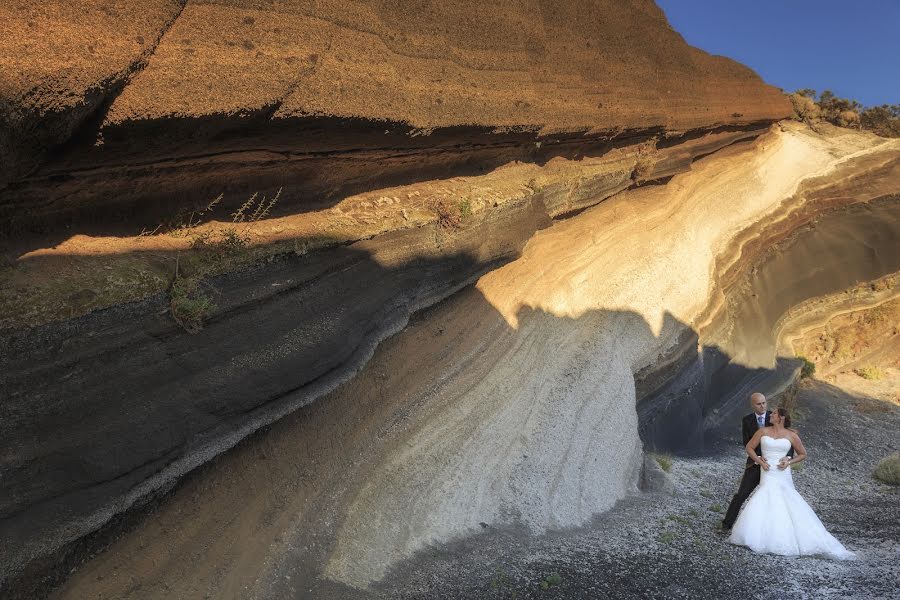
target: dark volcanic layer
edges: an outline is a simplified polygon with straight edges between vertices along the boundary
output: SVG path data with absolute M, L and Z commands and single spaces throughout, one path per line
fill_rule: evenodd
M 310 255 L 287 255 L 263 268 L 221 277 L 208 283 L 216 290 L 217 314 L 198 335 L 187 335 L 165 313 L 165 298 L 157 297 L 90 315 L 64 324 L 7 332 L 0 342 L 3 398 L 0 432 L 4 451 L 4 484 L 11 493 L 0 498 L 0 532 L 6 542 L 0 554 L 3 563 L 18 562 L 45 544 L 66 539 L 64 523 L 88 518 L 117 496 L 130 496 L 147 481 L 153 488 L 213 456 L 249 432 L 305 404 L 349 376 L 365 362 L 378 342 L 402 328 L 411 313 L 452 293 L 489 268 L 516 255 L 526 239 L 549 221 L 543 211 L 525 208 L 448 237 L 435 227 L 404 231 Z

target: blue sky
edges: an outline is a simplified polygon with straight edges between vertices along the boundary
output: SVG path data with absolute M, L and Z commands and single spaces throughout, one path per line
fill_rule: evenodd
M 666 14 L 671 25 L 692 45 L 711 53 L 730 57 L 754 69 L 766 82 L 789 91 L 803 88 L 830 89 L 840 96 L 859 100 L 863 105 L 900 104 L 900 0 L 685 0 L 655 0 Z

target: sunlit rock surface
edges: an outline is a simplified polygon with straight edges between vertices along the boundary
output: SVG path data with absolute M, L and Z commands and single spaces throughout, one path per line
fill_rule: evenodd
M 283 186 L 281 213 L 330 204 L 346 194 L 397 183 L 482 172 L 514 160 L 543 161 L 556 156 L 582 156 L 616 138 L 680 133 L 724 127 L 751 127 L 790 115 L 790 102 L 741 64 L 688 47 L 652 2 L 510 2 L 501 8 L 463 3 L 327 2 L 157 1 L 120 8 L 97 1 L 74 13 L 70 2 L 21 1 L 2 7 L 0 56 L 16 57 L 0 74 L 0 204 L 1 232 L 48 231 L 72 223 L 82 232 L 125 225 L 154 226 L 199 194 L 226 195 L 224 206 L 236 207 L 252 191 L 271 192 Z

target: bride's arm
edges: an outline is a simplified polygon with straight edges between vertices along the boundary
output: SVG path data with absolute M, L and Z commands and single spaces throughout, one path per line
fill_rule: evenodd
M 756 448 L 760 445 L 760 441 L 763 434 L 764 428 L 762 428 L 757 430 L 745 447 L 746 452 L 753 462 L 761 466 L 762 469 L 767 471 L 769 467 L 767 460 L 756 453 Z
M 792 431 L 789 431 L 788 434 L 795 452 L 794 457 L 785 457 L 784 461 L 785 469 L 788 465 L 799 463 L 807 458 L 807 453 L 799 435 Z

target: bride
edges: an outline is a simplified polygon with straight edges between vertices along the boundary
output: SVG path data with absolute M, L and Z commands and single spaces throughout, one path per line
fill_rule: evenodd
M 733 527 L 729 542 L 747 546 L 757 552 L 764 552 L 787 556 L 824 555 L 839 559 L 853 559 L 855 554 L 849 551 L 827 531 L 812 509 L 795 489 L 793 484 L 790 465 L 798 463 L 807 457 L 806 451 L 798 435 L 790 429 L 790 418 L 785 408 L 779 408 L 771 413 L 771 425 L 758 430 L 745 448 L 747 453 L 762 469 L 760 484 L 748 500 Z M 786 454 L 793 444 L 795 455 L 792 459 Z M 755 449 L 761 445 L 762 456 L 757 455 Z M 777 462 L 777 469 L 769 467 Z

